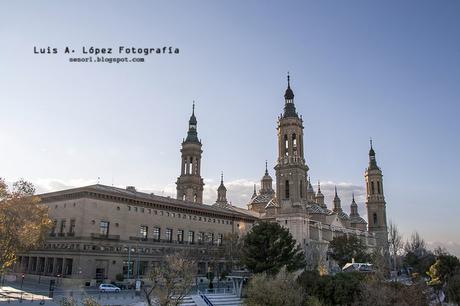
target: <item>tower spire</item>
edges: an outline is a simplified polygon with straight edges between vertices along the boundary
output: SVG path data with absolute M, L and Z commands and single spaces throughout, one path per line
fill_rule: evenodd
M 287 77 L 288 85 L 287 83 L 287 88 L 284 95 L 285 100 L 285 104 L 283 117 L 298 117 L 298 115 L 295 108 L 294 101 L 294 95 L 293 91 L 290 86 L 290 76 L 289 71 Z
M 223 185 L 223 171 L 221 171 L 221 185 Z
M 265 170 L 265 175 L 269 175 L 268 170 L 268 164 L 266 159 L 265 163 L 265 167 L 266 165 Z
M 373 142 L 372 138 L 370 138 L 370 142 L 369 159 L 369 169 L 378 169 L 378 168 L 375 156 L 376 155 L 374 150 L 373 147 Z
M 186 140 L 184 141 L 189 142 L 195 142 L 199 143 L 200 142 L 197 136 L 197 120 L 194 113 L 195 107 L 195 102 L 193 99 L 192 109 L 192 113 L 189 120 L 189 127 Z

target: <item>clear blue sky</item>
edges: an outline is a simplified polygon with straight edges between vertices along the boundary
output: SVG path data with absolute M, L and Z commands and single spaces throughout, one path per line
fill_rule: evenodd
M 103 184 L 121 186 L 134 185 L 141 189 L 171 194 L 180 168 L 180 141 L 185 137 L 192 100 L 196 100 L 199 136 L 203 142 L 203 172 L 207 185 L 206 198 L 212 202 L 220 171 L 224 170 L 230 201 L 244 207 L 254 183 L 263 175 L 265 158 L 273 168 L 276 157 L 276 118 L 282 110 L 287 71 L 291 72 L 296 105 L 305 122 L 305 149 L 312 179 L 324 181 L 328 203 L 334 183 L 342 190 L 342 204 L 348 209 L 351 189 L 359 194 L 360 211 L 364 213 L 362 189 L 367 158 L 369 137 L 373 136 L 378 162 L 384 172 L 388 217 L 397 223 L 406 236 L 416 229 L 430 242 L 439 242 L 460 253 L 459 163 L 460 63 L 460 1 L 105 1 L 0 1 L 0 175 L 11 181 L 23 177 L 36 183 L 41 191 L 93 183 L 100 177 Z M 178 56 L 150 55 L 143 64 L 80 64 L 67 62 L 68 55 L 34 55 L 32 47 L 116 47 L 120 45 L 140 47 L 180 47 Z

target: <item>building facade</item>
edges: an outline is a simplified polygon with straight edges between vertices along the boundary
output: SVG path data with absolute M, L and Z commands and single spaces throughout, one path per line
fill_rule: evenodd
M 176 199 L 137 191 L 132 185 L 124 189 L 99 184 L 44 194 L 40 195 L 43 204 L 48 205 L 50 217 L 54 220 L 53 229 L 42 248 L 21 256 L 14 267 L 15 271 L 46 277 L 60 276 L 67 279 L 82 280 L 114 280 L 119 273 L 126 278 L 143 277 L 151 267 L 161 262 L 165 255 L 186 248 L 200 248 L 211 245 L 221 245 L 226 234 L 235 234 L 241 237 L 258 221 L 276 222 L 287 228 L 304 250 L 307 256 L 316 250 L 321 260 L 327 260 L 327 245 L 337 235 L 353 235 L 359 237 L 370 249 L 379 248 L 386 253 L 388 249 L 386 219 L 386 205 L 383 192 L 382 171 L 377 165 L 372 144 L 369 154 L 369 165 L 365 174 L 367 195 L 366 202 L 369 224 L 359 215 L 354 196 L 350 208 L 350 215 L 344 212 L 337 188 L 331 209 L 327 208 L 319 181 L 316 193 L 308 174 L 309 169 L 304 156 L 303 118 L 297 113 L 294 102 L 294 95 L 288 75 L 288 83 L 284 98 L 284 110 L 277 120 L 278 158 L 274 168 L 276 177 L 275 189 L 266 163 L 260 190 L 255 187 L 246 209 L 231 205 L 227 199 L 227 192 L 222 173 L 216 201 L 212 206 L 203 203 L 203 180 L 201 176 L 201 164 L 202 144 L 197 135 L 197 122 L 194 105 L 189 122 L 187 137 L 182 141 L 180 174 L 176 182 L 177 190 Z M 208 271 L 207 260 L 198 263 L 198 272 L 203 275 Z

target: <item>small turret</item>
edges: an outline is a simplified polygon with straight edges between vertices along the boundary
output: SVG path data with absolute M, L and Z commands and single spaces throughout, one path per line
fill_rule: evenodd
M 342 212 L 341 203 L 341 201 L 339 197 L 338 196 L 337 192 L 337 188 L 335 185 L 335 195 L 333 201 L 334 206 L 333 211 L 337 213 L 338 213 Z
M 268 170 L 268 165 L 266 160 L 265 167 L 265 173 L 261 181 L 261 185 L 262 187 L 260 191 L 261 194 L 265 194 L 270 193 L 270 194 L 274 193 L 274 191 L 272 185 L 272 177 L 269 175 Z
M 320 181 L 318 181 L 318 189 L 315 198 L 316 203 L 322 207 L 325 208 L 327 208 L 324 201 L 324 196 L 321 192 Z
M 354 194 L 353 192 L 352 197 L 352 202 L 350 206 L 350 217 L 359 217 L 357 202 L 356 204 Z

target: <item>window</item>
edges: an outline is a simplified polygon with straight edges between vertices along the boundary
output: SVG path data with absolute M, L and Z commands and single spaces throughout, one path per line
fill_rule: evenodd
M 166 230 L 166 241 L 171 242 L 172 240 L 172 234 L 173 230 L 168 228 Z
M 214 233 L 209 233 L 210 242 L 209 240 L 210 244 L 214 245 L 212 244 L 214 244 L 214 240 L 215 236 L 214 238 Z
M 303 184 L 301 179 L 299 184 L 300 186 L 299 185 L 300 188 L 300 197 L 303 198 Z
M 67 233 L 71 234 L 74 234 L 75 232 L 76 221 L 75 219 L 71 219 L 70 222 L 69 232 Z
M 184 241 L 184 231 L 182 230 L 178 230 L 177 233 L 177 241 L 181 243 Z
M 297 142 L 296 135 L 295 132 L 292 136 L 293 151 L 294 155 L 297 155 Z
M 371 185 L 371 194 L 374 194 L 375 192 L 374 183 L 372 180 Z
M 200 244 L 204 242 L 204 232 L 199 232 L 198 235 L 198 243 L 200 243 Z
M 378 223 L 377 214 L 378 213 L 374 213 L 373 216 L 373 221 L 374 225 Z
M 100 234 L 106 236 L 109 234 L 109 222 L 107 221 L 100 221 Z
M 381 182 L 377 181 L 377 193 L 380 194 L 381 193 L 380 190 L 380 183 Z
M 222 245 L 223 239 L 223 234 L 218 234 L 217 243 L 218 245 Z
M 53 220 L 53 223 L 50 234 L 52 236 L 54 236 L 56 233 L 57 222 L 58 222 L 57 220 Z
M 194 231 L 189 231 L 188 234 L 188 242 L 191 244 L 193 244 L 195 239 L 193 238 L 195 238 L 194 235 L 195 234 Z
M 140 228 L 140 235 L 141 239 L 142 239 L 146 240 L 148 236 L 148 227 L 144 225 L 141 225 Z
M 286 180 L 285 183 L 285 198 L 288 199 L 289 199 L 290 195 L 289 184 L 289 180 Z
M 65 232 L 66 224 L 66 220 L 64 219 L 62 220 L 61 221 L 60 230 L 60 234 L 63 234 Z
M 154 227 L 153 230 L 153 239 L 156 240 L 160 240 L 161 234 L 160 236 L 161 232 L 161 231 L 159 227 Z
M 288 156 L 288 136 L 286 135 L 284 135 L 284 141 L 285 145 L 284 150 L 285 156 Z

